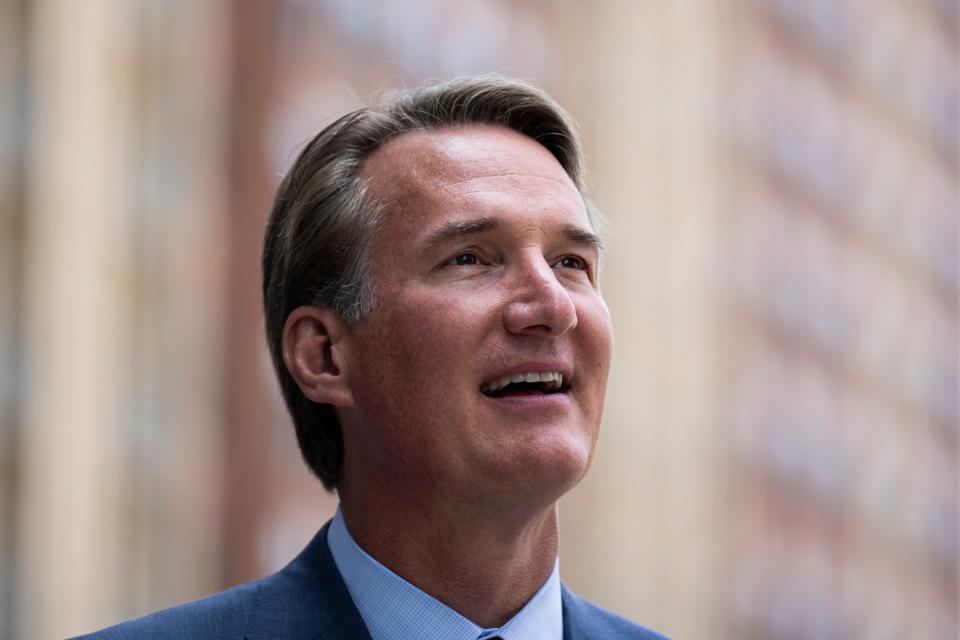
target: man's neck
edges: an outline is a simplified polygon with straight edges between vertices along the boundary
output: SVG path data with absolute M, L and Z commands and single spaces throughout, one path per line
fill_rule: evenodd
M 524 606 L 551 575 L 558 551 L 558 521 L 555 503 L 524 518 L 500 518 L 470 512 L 466 514 L 441 510 L 428 503 L 417 505 L 405 504 L 403 510 L 363 504 L 353 496 L 341 495 L 341 505 L 348 530 L 358 545 L 387 568 L 480 626 L 498 628 Z

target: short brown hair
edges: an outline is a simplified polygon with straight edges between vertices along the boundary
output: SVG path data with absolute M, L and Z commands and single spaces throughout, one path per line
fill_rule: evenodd
M 309 142 L 279 186 L 267 228 L 262 256 L 263 290 L 267 340 L 285 401 L 291 414 L 304 461 L 328 490 L 337 485 L 343 462 L 343 441 L 339 423 L 333 406 L 315 403 L 304 396 L 283 362 L 282 334 L 288 315 L 299 306 L 308 305 L 333 309 L 349 324 L 358 320 L 374 306 L 370 267 L 372 242 L 380 207 L 369 195 L 360 171 L 365 160 L 385 143 L 406 132 L 467 124 L 486 124 L 508 127 L 540 143 L 554 155 L 579 190 L 583 191 L 583 159 L 576 128 L 570 116 L 545 91 L 525 82 L 494 75 L 481 75 L 386 94 L 378 105 L 354 110 L 329 125 Z

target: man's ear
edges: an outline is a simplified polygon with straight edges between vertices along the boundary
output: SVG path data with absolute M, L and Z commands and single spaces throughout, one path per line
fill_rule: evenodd
M 305 396 L 314 402 L 328 404 L 339 407 L 353 406 L 353 399 L 347 378 L 347 363 L 345 357 L 347 326 L 337 313 L 329 309 L 310 306 L 300 306 L 288 315 L 283 332 L 283 357 L 285 365 Z

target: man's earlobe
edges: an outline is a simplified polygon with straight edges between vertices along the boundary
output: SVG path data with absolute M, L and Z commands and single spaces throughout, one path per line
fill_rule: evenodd
M 352 406 L 353 400 L 348 381 L 347 365 L 344 355 L 347 325 L 333 310 L 303 305 L 290 313 L 285 324 L 283 334 L 283 357 L 286 367 L 306 397 L 315 402 L 329 404 L 339 407 Z

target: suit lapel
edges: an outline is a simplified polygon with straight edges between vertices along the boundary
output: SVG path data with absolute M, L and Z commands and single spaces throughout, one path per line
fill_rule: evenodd
M 364 623 L 352 600 L 332 557 L 327 542 L 328 522 L 317 534 L 306 548 L 287 567 L 265 580 L 250 618 L 245 636 L 249 640 L 277 640 L 281 638 L 293 640 L 371 640 Z
M 328 625 L 316 636 L 315 640 L 371 640 L 369 633 L 359 614 L 354 608 L 351 600 L 351 607 L 353 611 L 344 610 L 341 614 L 336 616 L 330 620 Z
M 579 598 L 567 589 L 566 585 L 561 583 L 562 610 L 563 620 L 563 640 L 590 640 L 591 636 L 588 630 L 588 621 Z
M 318 625 L 319 632 L 314 640 L 371 640 L 369 633 L 353 601 L 331 554 L 327 540 L 329 521 L 315 538 L 322 538 L 322 542 L 312 555 L 312 560 L 318 574 L 318 584 L 325 585 L 331 608 L 331 614 Z

